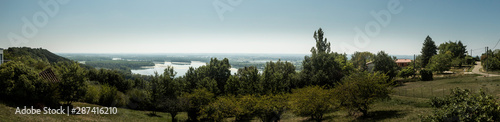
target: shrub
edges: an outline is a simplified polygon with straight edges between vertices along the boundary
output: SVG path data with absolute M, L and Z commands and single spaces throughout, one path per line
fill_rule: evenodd
M 420 71 L 420 73 L 422 82 L 423 81 L 432 81 L 433 80 L 433 76 L 432 71 L 428 70 L 424 70 L 426 69 Z
M 500 121 L 500 106 L 496 99 L 490 95 L 486 95 L 486 93 L 482 90 L 477 94 L 472 93 L 469 89 L 463 89 L 455 88 L 450 95 L 443 98 L 433 98 L 431 101 L 431 105 L 436 108 L 431 115 L 423 117 L 423 121 Z
M 413 67 L 408 67 L 404 69 L 399 72 L 398 75 L 399 76 L 403 78 L 407 78 L 416 74 L 414 73 L 416 72 Z

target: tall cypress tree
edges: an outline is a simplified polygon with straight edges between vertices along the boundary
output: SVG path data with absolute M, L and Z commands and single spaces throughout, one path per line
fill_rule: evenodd
M 437 54 L 437 48 L 434 41 L 433 41 L 431 37 L 427 36 L 423 44 L 422 51 L 421 49 L 422 57 L 422 67 L 426 67 L 426 65 L 430 62 L 428 61 L 432 58 L 431 57 Z

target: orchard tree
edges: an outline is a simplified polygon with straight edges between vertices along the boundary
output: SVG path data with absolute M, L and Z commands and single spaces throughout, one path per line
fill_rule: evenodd
M 257 117 L 263 122 L 272 122 L 272 121 L 276 122 L 280 120 L 283 114 L 289 107 L 290 106 L 288 102 L 289 98 L 289 96 L 284 94 L 272 94 L 268 95 L 264 95 L 258 96 L 256 100 L 252 110 Z
M 421 49 L 422 63 L 422 67 L 426 67 L 429 62 L 429 61 L 431 58 L 433 56 L 437 54 L 437 48 L 434 41 L 433 41 L 431 37 L 427 36 L 423 44 L 422 51 Z
M 290 105 L 293 112 L 300 116 L 309 117 L 313 120 L 320 121 L 323 119 L 324 114 L 337 110 L 338 106 L 334 94 L 330 93 L 330 90 L 324 88 L 319 86 L 311 86 L 299 89 L 294 89 L 292 94 L 291 95 L 290 99 L 291 103 Z
M 368 113 L 369 105 L 375 102 L 375 100 L 389 98 L 389 94 L 392 93 L 390 89 L 392 82 L 386 82 L 389 78 L 388 76 L 379 72 L 372 73 L 364 72 L 359 72 L 361 73 L 356 73 L 343 78 L 341 83 L 340 83 L 335 87 L 334 92 L 337 96 L 340 101 L 340 105 L 348 110 L 351 115 L 357 111 L 361 112 L 365 117 Z
M 187 112 L 188 114 L 188 120 L 193 121 L 199 121 L 200 118 L 199 117 L 200 113 L 199 112 L 207 105 L 211 103 L 214 99 L 215 95 L 211 92 L 207 90 L 204 88 L 200 88 L 198 89 L 194 89 L 192 93 L 184 93 L 181 97 L 187 100 L 188 102 Z

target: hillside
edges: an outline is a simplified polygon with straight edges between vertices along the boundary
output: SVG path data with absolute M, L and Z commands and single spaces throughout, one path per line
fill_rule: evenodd
M 67 62 L 72 61 L 68 59 L 55 54 L 45 49 L 40 48 L 20 47 L 11 47 L 6 50 L 5 51 L 5 60 L 12 60 L 18 58 L 16 57 L 21 57 L 25 56 L 30 57 L 34 59 L 39 59 L 45 61 L 47 61 L 52 64 L 58 62 Z

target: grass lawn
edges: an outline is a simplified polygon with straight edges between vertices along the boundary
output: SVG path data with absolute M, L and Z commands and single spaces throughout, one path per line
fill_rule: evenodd
M 369 117 L 359 118 L 348 116 L 346 111 L 342 110 L 331 113 L 325 114 L 325 121 L 376 121 L 397 122 L 420 121 L 420 117 L 431 114 L 432 109 L 429 104 L 429 98 L 436 97 L 441 97 L 450 93 L 450 90 L 457 87 L 471 89 L 475 91 L 482 89 L 487 93 L 500 98 L 500 77 L 482 77 L 475 75 L 461 75 L 463 76 L 436 77 L 434 81 L 420 81 L 404 83 L 403 85 L 394 88 L 394 93 L 391 94 L 391 99 L 379 101 L 373 104 L 369 110 Z M 139 111 L 121 108 L 118 108 L 118 114 L 114 115 L 96 115 L 92 114 L 84 115 L 18 115 L 14 114 L 16 108 L 0 104 L 0 121 L 170 121 L 170 116 L 168 113 L 158 112 L 158 116 L 149 116 L 150 111 Z M 295 116 L 293 113 L 287 112 L 283 116 L 282 121 L 309 121 L 307 117 L 303 117 Z M 187 113 L 183 112 L 176 116 L 179 121 L 187 120 Z M 93 107 L 98 105 L 76 102 L 75 106 Z M 224 121 L 229 121 L 234 120 L 234 118 L 228 118 Z M 256 117 L 253 121 L 259 121 Z
M 5 104 L 0 104 L 0 121 L 58 121 L 149 121 L 147 122 L 154 121 L 170 121 L 170 114 L 161 112 L 157 112 L 157 116 L 149 116 L 150 111 L 141 111 L 119 108 L 118 109 L 118 114 L 112 115 L 97 115 L 93 114 L 79 115 L 69 115 L 71 116 L 63 115 L 28 115 L 14 114 L 16 109 L 16 108 L 4 105 Z M 103 107 L 97 105 L 77 102 L 72 104 L 75 106 L 92 107 Z M 182 120 L 187 120 L 187 113 L 184 112 L 177 115 L 177 119 Z

